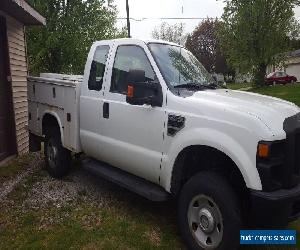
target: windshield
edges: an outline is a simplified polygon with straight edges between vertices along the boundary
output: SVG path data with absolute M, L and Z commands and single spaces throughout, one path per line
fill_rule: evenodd
M 174 87 L 178 87 L 191 84 L 204 85 L 202 86 L 214 85 L 217 83 L 212 77 L 206 70 L 203 65 L 199 62 L 193 54 L 182 47 L 164 44 L 154 43 L 150 43 L 149 47 L 167 84 Z
M 276 73 L 273 72 L 269 74 L 268 73 L 267 78 L 273 77 L 272 76 Z

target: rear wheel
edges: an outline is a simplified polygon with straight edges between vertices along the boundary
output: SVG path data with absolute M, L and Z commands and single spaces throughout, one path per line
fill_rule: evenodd
M 236 249 L 239 244 L 239 232 L 241 225 L 240 211 L 235 193 L 231 187 L 224 178 L 216 174 L 208 172 L 204 172 L 198 174 L 190 179 L 184 186 L 181 192 L 178 202 L 178 222 L 183 239 L 189 249 Z
M 69 171 L 71 164 L 71 152 L 63 147 L 61 141 L 60 130 L 54 127 L 51 127 L 47 129 L 45 137 L 45 149 L 44 147 L 45 161 L 46 169 L 51 176 L 55 178 L 60 178 L 66 175 Z

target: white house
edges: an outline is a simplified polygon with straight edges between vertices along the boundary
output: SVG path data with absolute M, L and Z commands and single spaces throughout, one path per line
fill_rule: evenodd
M 288 75 L 290 75 L 295 76 L 300 82 L 300 49 L 298 49 L 298 50 L 286 53 L 287 57 L 284 63 L 284 68 L 280 67 L 270 66 L 268 67 L 268 71 L 267 73 L 284 70 Z
M 292 52 L 291 52 L 286 62 L 285 63 L 286 66 L 285 70 L 288 75 L 292 75 L 295 76 L 300 82 L 300 49 Z

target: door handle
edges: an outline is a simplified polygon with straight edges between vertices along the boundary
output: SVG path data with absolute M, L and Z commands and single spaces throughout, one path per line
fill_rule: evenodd
M 103 118 L 108 119 L 109 119 L 109 103 L 105 102 L 104 101 L 103 108 Z

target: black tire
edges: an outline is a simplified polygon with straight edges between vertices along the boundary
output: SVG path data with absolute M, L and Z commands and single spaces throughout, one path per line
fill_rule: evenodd
M 54 177 L 55 178 L 61 178 L 65 176 L 69 172 L 71 165 L 71 152 L 63 147 L 62 145 L 60 133 L 59 129 L 54 127 L 48 127 L 45 136 L 45 146 L 44 150 L 45 160 L 46 169 L 50 176 Z M 53 152 L 50 152 L 52 148 Z
M 241 216 L 240 209 L 236 194 L 233 189 L 229 184 L 226 179 L 214 173 L 208 172 L 201 172 L 193 177 L 186 183 L 181 191 L 178 202 L 178 224 L 183 239 L 189 249 L 219 249 L 224 250 L 231 249 L 229 250 L 237 249 L 239 245 L 239 239 L 241 224 Z M 221 219 L 223 228 L 221 240 L 215 248 L 201 246 L 193 236 L 192 231 L 197 229 L 190 229 L 188 215 L 190 205 L 195 197 L 198 197 L 202 195 L 210 198 L 216 205 L 221 215 Z M 220 222 L 218 225 L 218 232 L 221 227 Z M 200 223 L 198 224 L 199 230 L 201 230 Z

